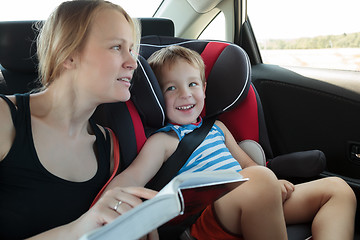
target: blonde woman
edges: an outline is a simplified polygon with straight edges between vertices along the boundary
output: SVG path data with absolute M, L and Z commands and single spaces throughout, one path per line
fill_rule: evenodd
M 96 195 L 106 182 L 110 175 L 112 163 L 111 138 L 108 131 L 89 120 L 97 106 L 102 103 L 128 100 L 130 96 L 129 87 L 133 72 L 137 65 L 133 53 L 139 39 L 137 26 L 127 13 L 119 6 L 105 1 L 72 1 L 62 3 L 50 16 L 42 28 L 37 41 L 38 47 L 39 71 L 43 88 L 39 93 L 0 97 L 0 239 L 22 239 L 32 237 L 36 239 L 77 239 L 85 233 L 112 221 L 120 214 L 141 203 L 141 198 L 152 198 L 155 192 L 142 188 L 118 188 L 108 192 L 89 210 L 91 204 Z M 116 207 L 120 201 L 124 202 L 120 207 Z

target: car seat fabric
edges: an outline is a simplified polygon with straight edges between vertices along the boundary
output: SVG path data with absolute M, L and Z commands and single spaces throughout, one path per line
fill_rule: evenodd
M 1 94 L 25 93 L 39 86 L 36 81 L 37 77 L 37 71 L 36 67 L 37 63 L 36 52 L 36 45 L 34 41 L 36 37 L 33 27 L 34 21 L 21 21 L 17 22 L 0 22 L 0 67 L 3 77 L 2 81 L 0 81 Z
M 169 19 L 165 18 L 140 18 L 141 28 L 141 35 L 144 36 L 150 35 L 167 36 L 174 36 L 175 32 L 175 27 L 173 21 Z

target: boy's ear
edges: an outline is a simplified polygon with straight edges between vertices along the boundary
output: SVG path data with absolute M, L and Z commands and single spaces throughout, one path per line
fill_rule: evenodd
M 208 83 L 204 82 L 203 87 L 204 95 L 206 99 L 206 88 L 207 84 Z

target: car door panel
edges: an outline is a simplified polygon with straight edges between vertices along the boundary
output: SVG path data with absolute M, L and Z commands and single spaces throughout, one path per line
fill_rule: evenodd
M 353 178 L 360 179 L 360 160 L 353 154 L 360 149 L 360 128 L 359 124 L 360 116 L 360 94 L 355 91 L 351 91 L 342 87 L 312 78 L 306 77 L 295 72 L 275 65 L 258 64 L 253 67 L 253 81 L 258 91 L 263 105 L 270 141 L 275 155 L 298 151 L 313 149 L 319 149 L 323 151 L 327 158 L 327 170 L 331 173 Z

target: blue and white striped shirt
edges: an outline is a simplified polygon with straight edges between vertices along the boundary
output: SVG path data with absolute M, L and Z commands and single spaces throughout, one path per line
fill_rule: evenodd
M 224 169 L 233 169 L 238 172 L 242 170 L 242 169 L 238 161 L 235 159 L 233 157 L 228 149 L 225 144 L 225 137 L 223 131 L 215 123 L 204 140 L 195 150 L 191 155 L 184 165 L 179 171 L 178 174 L 203 171 L 214 171 Z M 164 132 L 174 131 L 178 136 L 180 141 L 187 134 L 191 132 L 195 129 L 201 126 L 202 120 L 199 124 L 179 125 L 174 125 L 169 123 L 164 127 L 158 130 Z

